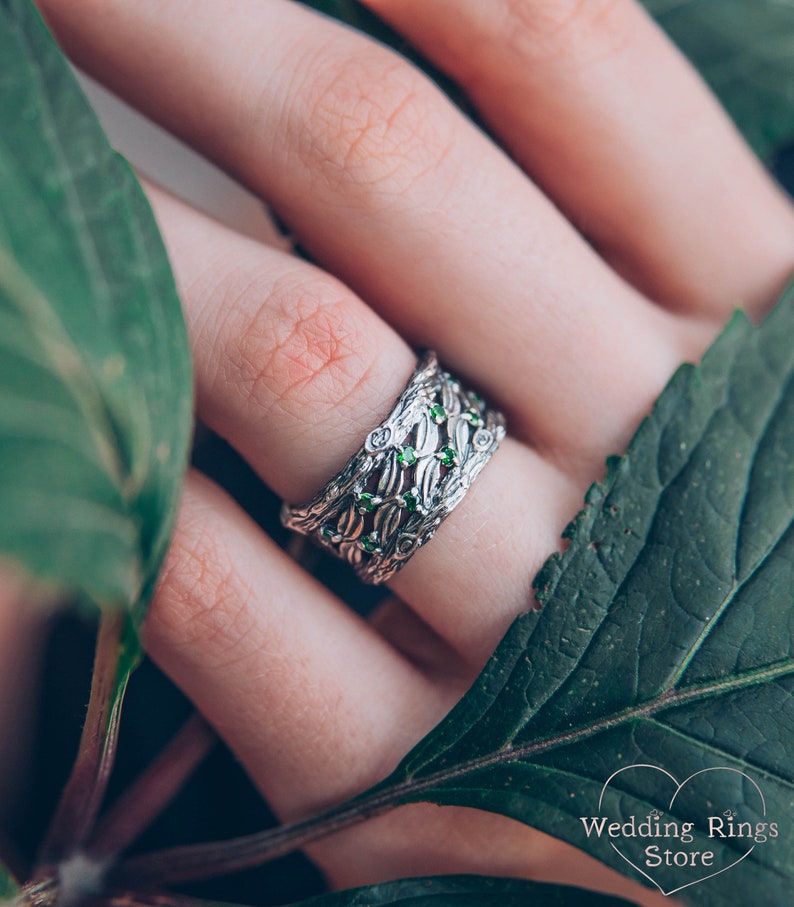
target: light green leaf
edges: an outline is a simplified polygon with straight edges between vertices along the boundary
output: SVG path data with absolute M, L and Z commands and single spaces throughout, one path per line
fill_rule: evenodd
M 742 821 L 778 823 L 778 839 L 750 843 L 751 852 L 730 870 L 678 893 L 692 903 L 714 905 L 791 903 L 794 893 L 794 621 L 794 289 L 758 330 L 738 315 L 697 368 L 682 366 L 639 430 L 625 457 L 611 462 L 607 480 L 589 491 L 586 508 L 569 529 L 569 550 L 550 560 L 535 581 L 545 608 L 518 618 L 471 691 L 433 732 L 412 751 L 388 780 L 360 801 L 362 811 L 378 803 L 426 801 L 475 807 L 505 814 L 568 841 L 645 883 L 624 857 L 638 861 L 638 848 L 617 853 L 607 837 L 586 836 L 581 817 L 607 815 L 621 823 L 659 809 L 670 819 L 695 822 L 695 842 L 683 850 L 713 851 L 715 868 L 727 867 L 747 852 L 746 840 L 707 835 L 708 810 L 735 810 Z M 660 767 L 681 782 L 704 769 L 732 769 L 701 776 L 670 803 L 676 788 L 662 772 L 628 770 L 611 781 L 602 813 L 598 801 L 611 774 L 641 762 Z M 698 875 L 662 866 L 649 875 L 668 892 Z
M 30 3 L 20 0 L 0 2 L 0 247 L 0 501 L 0 555 L 59 589 L 104 605 L 129 607 L 145 601 L 165 552 L 188 448 L 191 413 L 191 379 L 186 334 L 167 258 L 147 202 L 130 168 L 108 145 L 65 60 Z
M 790 0 L 642 0 L 643 4 L 703 75 L 757 153 L 765 158 L 778 147 L 794 138 L 794 2 Z

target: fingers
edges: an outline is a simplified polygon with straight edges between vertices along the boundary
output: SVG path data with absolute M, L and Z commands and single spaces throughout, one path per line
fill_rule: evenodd
M 511 419 L 512 431 L 588 477 L 600 469 L 604 455 L 623 445 L 681 358 L 699 352 L 702 341 L 638 295 L 608 269 L 551 204 L 504 155 L 405 62 L 372 43 L 290 2 L 247 0 L 224 10 L 222 29 L 217 4 L 206 2 L 179 3 L 66 3 L 49 0 L 45 4 L 78 60 L 223 163 L 273 202 L 311 251 L 382 314 L 411 344 L 437 348 L 445 362 L 502 405 Z
M 231 442 L 277 493 L 292 503 L 302 504 L 338 472 L 362 443 L 369 431 L 385 418 L 417 362 L 413 353 L 365 304 L 335 279 L 278 251 L 258 245 L 226 229 L 155 190 L 151 194 L 181 290 L 194 352 L 199 412 L 205 422 Z M 421 549 L 393 581 L 393 588 L 468 664 L 482 665 L 515 615 L 532 602 L 531 580 L 544 559 L 557 545 L 560 532 L 581 501 L 581 489 L 539 454 L 508 438 L 427 548 Z
M 194 473 L 187 481 L 171 550 L 144 630 L 148 650 L 229 743 L 270 803 L 285 821 L 300 818 L 355 794 L 384 777 L 419 738 L 435 724 L 461 692 L 447 684 L 431 684 L 368 627 L 287 559 L 220 490 Z M 571 863 L 585 867 L 591 884 L 605 890 L 633 893 L 628 884 L 563 844 L 503 817 L 467 810 L 420 805 L 407 807 L 313 845 L 311 852 L 337 885 L 353 885 L 422 872 L 482 872 L 556 879 L 569 877 Z
M 489 5 L 474 0 L 366 0 L 464 87 L 516 158 L 596 243 L 611 261 L 648 294 L 675 309 L 722 318 L 739 304 L 757 313 L 774 300 L 794 269 L 793 218 L 791 205 L 769 179 L 699 78 L 634 0 L 497 0 Z
M 146 649 L 231 744 L 264 794 L 283 817 L 294 818 L 359 792 L 385 775 L 423 732 L 430 729 L 449 705 L 448 699 L 369 627 L 294 564 L 217 488 L 198 475 L 191 475 L 185 489 L 171 550 L 145 628 Z

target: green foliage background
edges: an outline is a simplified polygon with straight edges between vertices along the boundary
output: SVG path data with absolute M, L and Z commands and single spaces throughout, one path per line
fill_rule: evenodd
M 590 490 L 585 510 L 569 528 L 569 551 L 548 563 L 537 580 L 545 611 L 519 618 L 474 688 L 446 720 L 408 756 L 393 777 L 363 798 L 462 804 L 501 812 L 579 844 L 623 871 L 627 868 L 609 849 L 582 839 L 575 817 L 592 813 L 603 782 L 621 763 L 660 761 L 680 779 L 704 767 L 736 766 L 756 777 L 789 843 L 794 832 L 794 738 L 792 585 L 794 498 L 794 295 L 790 292 L 760 331 L 737 318 L 699 368 L 680 370 L 622 459 L 611 462 L 606 481 Z M 143 194 L 128 166 L 110 149 L 57 49 L 26 0 L 3 0 L 0 7 L 0 432 L 0 553 L 58 594 L 105 608 L 125 608 L 131 616 L 116 689 L 118 701 L 138 655 L 134 626 L 142 617 L 168 541 L 190 438 L 191 378 L 186 336 L 167 259 Z M 794 135 L 794 8 L 791 0 L 646 0 L 646 6 L 702 71 L 759 154 L 767 158 Z M 787 848 L 759 847 L 739 868 L 681 893 L 693 904 L 786 903 L 794 890 Z M 422 905 L 507 903 L 541 893 L 530 885 L 461 880 L 412 882 L 326 897 L 323 904 L 400 903 Z M 632 787 L 628 777 L 613 808 L 623 817 L 669 806 L 665 786 Z M 330 0 L 313 4 L 401 48 L 405 43 L 355 3 Z M 741 784 L 720 792 L 735 805 L 755 809 Z M 239 487 L 244 504 L 257 507 L 259 488 L 252 481 Z M 570 892 L 543 889 L 544 903 L 568 904 Z M 675 815 L 694 818 L 700 806 L 681 797 Z M 14 892 L 13 878 L 0 867 L 0 898 Z

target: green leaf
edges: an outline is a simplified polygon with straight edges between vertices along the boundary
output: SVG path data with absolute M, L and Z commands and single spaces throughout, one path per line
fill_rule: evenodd
M 519 880 L 490 878 L 474 876 L 450 876 L 399 880 L 319 896 L 299 902 L 291 907 L 529 907 L 628 907 L 628 903 L 622 899 L 577 888 Z M 107 899 L 108 907 L 238 907 L 220 902 L 201 900 L 181 895 L 151 895 L 141 892 Z
M 292 825 L 228 841 L 208 842 L 135 857 L 120 866 L 119 879 L 158 884 L 195 880 L 256 865 L 406 803 L 425 801 L 478 808 L 504 814 L 578 846 L 619 871 L 694 903 L 715 907 L 793 902 L 794 868 L 790 856 L 794 830 L 794 332 L 794 286 L 759 329 L 738 313 L 697 367 L 685 365 L 677 372 L 622 457 L 609 460 L 606 481 L 589 489 L 585 508 L 567 530 L 568 551 L 549 560 L 535 580 L 543 609 L 517 618 L 471 690 L 385 781 L 355 799 Z M 609 835 L 588 834 L 582 819 L 603 816 L 618 823 L 641 822 L 656 809 L 681 832 L 691 822 L 692 843 L 680 841 L 686 854 L 709 852 L 720 873 L 705 880 L 672 864 L 641 876 L 636 849 L 615 849 Z M 708 828 L 708 816 L 722 816 L 727 808 L 759 835 L 757 823 L 775 823 L 776 838 L 748 842 L 744 831 L 723 838 Z
M 526 907 L 531 904 L 540 907 L 617 907 L 629 904 L 622 899 L 577 888 L 517 880 L 488 878 L 475 876 L 452 876 L 446 877 L 401 880 L 324 895 L 300 902 L 296 907 L 390 907 L 398 905 L 402 907 Z
M 19 888 L 14 878 L 6 866 L 0 860 L 0 904 L 13 902 L 19 892 Z
M 642 0 L 643 4 L 703 75 L 757 153 L 764 158 L 794 137 L 794 2 L 790 0 Z
M 638 432 L 624 458 L 611 460 L 606 481 L 589 490 L 585 509 L 568 529 L 569 550 L 549 561 L 535 580 L 544 609 L 518 618 L 474 686 L 447 718 L 405 758 L 392 777 L 360 800 L 362 812 L 385 803 L 427 801 L 481 808 L 510 816 L 574 844 L 621 871 L 641 879 L 605 837 L 587 836 L 580 818 L 605 814 L 623 822 L 657 809 L 673 820 L 696 822 L 694 850 L 715 852 L 714 864 L 723 867 L 744 855 L 746 841 L 708 836 L 704 830 L 708 808 L 733 809 L 746 819 L 778 822 L 779 839 L 757 844 L 739 866 L 678 893 L 694 904 L 790 903 L 794 892 L 794 865 L 790 859 L 794 828 L 794 422 L 794 288 L 758 330 L 738 314 L 698 367 L 682 366 Z M 611 782 L 604 814 L 598 808 L 605 781 L 617 770 L 640 763 L 656 765 L 682 781 L 703 769 L 733 769 L 700 777 L 670 804 L 676 786 L 660 772 L 625 771 Z M 674 866 L 653 872 L 654 881 L 669 892 L 691 878 Z M 758 785 L 767 804 L 765 817 L 755 788 L 739 771 Z
M 189 444 L 192 388 L 186 333 L 167 258 L 143 192 L 127 164 L 110 149 L 64 58 L 27 0 L 0 1 L 0 271 L 0 536 L 0 555 L 59 590 L 103 605 L 132 607 L 145 602 L 165 553 Z

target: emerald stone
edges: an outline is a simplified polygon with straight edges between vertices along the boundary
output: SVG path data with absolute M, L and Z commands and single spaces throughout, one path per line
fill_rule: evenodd
M 437 403 L 430 407 L 430 413 L 432 417 L 437 424 L 443 423 L 448 417 L 447 411 L 443 405 Z
M 378 548 L 378 540 L 377 533 L 373 532 L 361 539 L 360 542 L 361 547 L 368 553 L 374 553 Z
M 379 501 L 373 494 L 364 492 L 358 496 L 358 506 L 359 512 L 371 512 Z
M 440 459 L 442 465 L 449 468 L 458 465 L 458 453 L 455 448 L 448 446 L 444 446 L 436 456 Z
M 410 512 L 416 512 L 419 505 L 419 500 L 417 496 L 409 490 L 402 495 L 405 508 Z
M 415 449 L 411 446 L 405 446 L 398 455 L 397 459 L 403 468 L 414 465 L 417 459 Z

